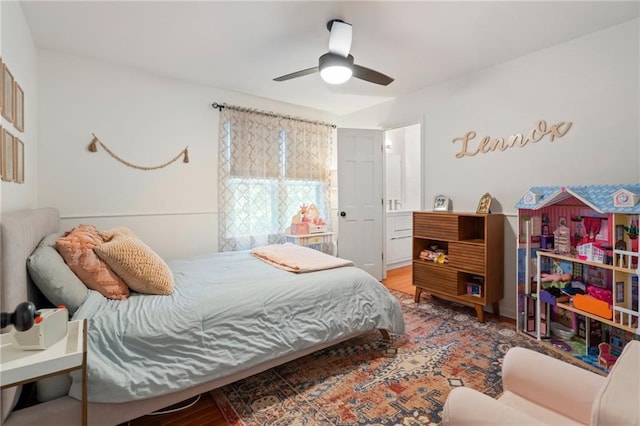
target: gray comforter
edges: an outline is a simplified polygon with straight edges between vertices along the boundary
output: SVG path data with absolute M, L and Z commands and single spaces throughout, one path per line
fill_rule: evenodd
M 156 296 L 133 293 L 126 301 L 108 300 L 93 290 L 72 319 L 88 318 L 88 400 L 94 402 L 121 402 L 161 395 L 232 374 L 271 359 L 322 343 L 340 340 L 357 333 L 375 329 L 385 329 L 393 333 L 403 333 L 404 323 L 399 302 L 381 283 L 359 268 L 345 267 L 302 274 L 283 271 L 254 258 L 247 252 L 231 252 L 167 262 L 175 277 L 175 290 L 171 296 Z M 71 397 L 80 398 L 81 374 L 73 374 Z

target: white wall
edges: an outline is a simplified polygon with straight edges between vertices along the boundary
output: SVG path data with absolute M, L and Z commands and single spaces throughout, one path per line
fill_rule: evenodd
M 69 228 L 79 223 L 91 223 L 102 229 L 120 225 L 129 227 L 163 257 L 183 257 L 217 250 L 217 141 L 219 112 L 210 106 L 213 102 L 234 104 L 319 120 L 332 121 L 325 113 L 205 86 L 196 85 L 91 60 L 40 50 L 38 54 L 38 72 L 40 119 L 38 206 L 56 206 L 60 209 L 63 228 Z M 87 150 L 93 132 L 104 144 L 125 160 L 138 165 L 151 166 L 165 163 L 188 145 L 190 162 L 186 164 L 179 161 L 159 170 L 144 171 L 128 167 L 116 161 L 99 146 L 96 154 Z
M 426 206 L 438 192 L 450 196 L 456 211 L 466 212 L 475 211 L 480 197 L 488 191 L 496 198 L 492 210 L 508 214 L 505 244 L 505 297 L 501 304 L 501 313 L 515 318 L 515 244 L 516 226 L 514 204 L 531 186 L 638 182 L 640 178 L 639 35 L 640 20 L 635 20 L 462 77 L 342 118 L 338 121 L 340 126 L 362 128 L 394 128 L 397 123 L 418 122 L 423 118 L 424 177 L 423 193 Z M 476 141 L 485 135 L 507 138 L 514 133 L 526 133 L 541 119 L 551 123 L 570 121 L 574 124 L 565 136 L 551 143 L 548 136 L 536 144 L 457 159 L 455 155 L 461 148 L 460 143 L 454 144 L 453 139 L 473 130 L 478 134 Z
M 0 213 L 16 210 L 36 207 L 37 173 L 37 142 L 38 138 L 37 117 L 38 116 L 36 67 L 37 59 L 36 49 L 26 22 L 19 2 L 11 2 L 3 1 L 0 7 L 1 11 L 0 18 L 0 39 L 2 60 L 8 67 L 14 78 L 24 91 L 24 132 L 19 132 L 8 121 L 1 117 L 2 127 L 21 140 L 24 144 L 25 174 L 24 183 L 20 184 L 4 181 L 0 183 Z

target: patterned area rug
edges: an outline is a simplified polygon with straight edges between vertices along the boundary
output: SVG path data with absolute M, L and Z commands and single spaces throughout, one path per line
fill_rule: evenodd
M 442 407 L 450 390 L 459 386 L 471 387 L 493 397 L 501 393 L 501 362 L 507 350 L 514 346 L 528 347 L 557 357 L 562 356 L 531 339 L 515 332 L 515 327 L 500 323 L 490 318 L 483 324 L 476 322 L 475 310 L 461 305 L 423 298 L 419 304 L 414 303 L 411 296 L 394 292 L 402 304 L 407 329 L 403 335 L 392 335 L 392 342 L 385 342 L 377 331 L 369 333 L 210 392 L 230 426 L 283 425 L 427 425 L 440 423 Z

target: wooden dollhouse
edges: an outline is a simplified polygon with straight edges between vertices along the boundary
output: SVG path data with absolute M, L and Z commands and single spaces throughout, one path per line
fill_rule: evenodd
M 525 193 L 515 206 L 518 210 L 518 276 L 517 324 L 518 330 L 540 339 L 553 338 L 550 325 L 560 311 L 570 312 L 581 319 L 572 322 L 577 336 L 584 336 L 586 349 L 598 347 L 599 341 L 590 341 L 592 336 L 599 335 L 609 344 L 616 348 L 619 336 L 624 335 L 640 340 L 640 308 L 638 304 L 638 279 L 640 275 L 638 241 L 638 223 L 640 215 L 640 184 L 623 184 L 617 185 L 559 186 L 533 187 Z M 550 283 L 540 278 L 552 272 L 571 279 Z M 612 327 L 612 331 L 605 333 L 591 333 L 590 326 L 595 319 L 599 326 Z M 579 330 L 576 324 L 586 325 L 586 329 Z

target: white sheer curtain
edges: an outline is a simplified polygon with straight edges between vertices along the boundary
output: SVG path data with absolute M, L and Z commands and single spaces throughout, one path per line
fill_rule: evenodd
M 322 218 L 328 222 L 330 210 L 329 191 L 332 133 L 330 125 L 310 122 L 258 112 L 224 107 L 220 114 L 219 137 L 218 199 L 219 211 L 219 251 L 245 250 L 260 245 L 285 242 L 285 231 L 290 226 L 291 220 L 302 204 L 315 204 Z

